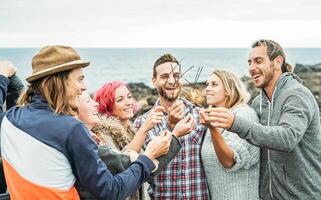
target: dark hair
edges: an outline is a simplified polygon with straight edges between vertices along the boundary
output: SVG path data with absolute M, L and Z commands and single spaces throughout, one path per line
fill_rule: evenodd
M 156 71 L 156 67 L 164 63 L 168 62 L 172 62 L 176 63 L 180 68 L 180 65 L 176 58 L 173 55 L 169 54 L 165 54 L 163 55 L 159 58 L 158 58 L 154 64 L 153 69 L 153 77 L 155 78 L 157 74 Z
M 70 105 L 67 97 L 66 99 L 67 88 L 66 84 L 69 76 L 72 70 L 61 72 L 53 75 L 47 76 L 38 80 L 33 81 L 28 87 L 26 91 L 22 93 L 17 103 L 23 106 L 28 104 L 32 102 L 32 97 L 36 95 L 41 95 L 47 102 L 49 107 L 54 110 L 55 113 L 59 114 L 72 115 L 76 114 L 77 110 Z
M 267 54 L 270 60 L 271 61 L 275 59 L 279 55 L 283 57 L 283 62 L 281 67 L 282 71 L 282 73 L 287 72 L 292 72 L 292 66 L 286 62 L 285 53 L 282 47 L 276 42 L 271 40 L 265 39 L 255 41 L 252 45 L 252 49 L 253 48 L 261 46 L 265 46 L 267 49 Z

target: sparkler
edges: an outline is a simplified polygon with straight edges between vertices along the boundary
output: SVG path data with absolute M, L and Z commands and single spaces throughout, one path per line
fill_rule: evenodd
M 182 91 L 189 100 L 198 106 L 202 107 L 202 106 L 204 103 L 204 99 L 201 91 L 197 88 L 196 84 L 197 84 L 203 69 L 203 67 L 198 67 L 197 72 L 194 79 L 194 82 L 192 83 L 185 78 L 183 79 L 189 84 L 187 85 L 191 88 L 190 90 L 186 89 L 182 89 Z M 193 66 L 188 69 L 189 70 L 195 66 Z
M 175 66 L 171 64 L 171 70 L 170 74 L 172 74 L 174 75 L 174 69 L 175 71 L 176 67 L 179 67 L 179 71 L 180 75 L 179 77 L 174 76 L 174 85 L 175 89 L 179 84 L 179 80 L 182 78 L 186 81 L 188 85 L 191 89 L 189 89 L 182 87 L 182 92 L 185 97 L 198 106 L 200 106 L 204 105 L 204 96 L 203 96 L 201 91 L 195 86 L 197 84 L 201 74 L 203 70 L 203 65 L 202 67 L 198 67 L 197 72 L 194 79 L 194 82 L 192 83 L 185 78 L 184 78 L 187 73 L 195 67 L 194 65 L 188 68 L 186 71 L 182 72 L 181 71 L 181 63 L 183 59 L 181 59 Z M 164 86 L 166 87 L 168 83 L 168 78 L 165 82 Z M 164 103 L 167 104 L 169 100 L 166 97 Z M 173 96 L 174 94 L 174 90 L 172 94 Z

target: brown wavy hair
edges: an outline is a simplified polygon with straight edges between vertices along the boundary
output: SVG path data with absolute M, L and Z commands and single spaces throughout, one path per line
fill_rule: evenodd
M 283 57 L 283 62 L 281 67 L 282 71 L 282 73 L 287 72 L 292 73 L 293 69 L 293 68 L 290 64 L 286 62 L 286 58 L 285 53 L 281 45 L 276 42 L 272 40 L 264 39 L 263 39 L 255 41 L 252 45 L 252 49 L 253 48 L 261 46 L 265 46 L 267 49 L 267 54 L 271 62 L 272 61 L 279 55 Z
M 179 68 L 180 71 L 181 69 L 180 63 L 177 60 L 173 55 L 166 53 L 168 54 L 165 54 L 158 58 L 154 64 L 153 69 L 153 76 L 155 79 L 157 74 L 156 70 L 157 66 L 158 66 L 164 63 L 168 62 L 172 62 L 177 64 Z M 174 65 L 173 67 L 175 67 Z
M 24 106 L 32 102 L 32 98 L 36 95 L 40 95 L 46 100 L 48 105 L 56 114 L 75 115 L 77 114 L 77 109 L 72 107 L 69 103 L 69 99 L 66 96 L 67 90 L 67 86 L 66 86 L 69 75 L 72 70 L 62 72 L 49 76 L 48 76 L 30 83 L 26 91 L 22 93 L 18 101 L 18 105 Z

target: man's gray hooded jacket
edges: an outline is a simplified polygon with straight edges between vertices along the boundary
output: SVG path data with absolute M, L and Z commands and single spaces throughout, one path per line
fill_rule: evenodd
M 263 91 L 253 102 L 253 107 L 258 114 L 260 120 L 260 124 L 251 122 L 236 115 L 231 131 L 239 133 L 239 136 L 246 139 L 251 143 L 262 148 L 261 153 L 260 195 L 264 199 L 321 199 L 321 136 L 320 115 L 318 105 L 311 92 L 297 80 L 294 75 L 287 73 L 283 73 L 277 83 L 270 102 Z

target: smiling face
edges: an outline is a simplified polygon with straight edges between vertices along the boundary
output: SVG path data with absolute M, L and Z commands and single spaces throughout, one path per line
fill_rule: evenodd
M 86 126 L 90 129 L 92 129 L 95 125 L 99 123 L 98 113 L 97 109 L 98 103 L 93 100 L 86 91 L 83 91 L 81 95 L 79 96 L 78 101 L 79 106 L 78 109 L 78 119 L 84 122 Z
M 125 85 L 122 85 L 115 90 L 115 102 L 113 106 L 112 113 L 113 116 L 117 117 L 121 120 L 127 120 L 131 119 L 134 115 L 134 100 L 131 93 Z
M 214 74 L 213 73 L 207 82 L 206 93 L 206 100 L 208 105 L 211 105 L 217 107 L 225 107 L 226 103 L 226 94 L 222 80 L 216 75 Z
M 86 88 L 83 81 L 84 77 L 83 73 L 82 68 L 78 68 L 73 70 L 72 70 L 68 76 L 68 78 L 66 82 L 66 96 L 68 100 L 69 105 L 74 109 L 76 109 L 78 108 L 78 104 L 77 97 L 82 94 L 83 91 L 87 89 Z
M 180 81 L 181 77 L 180 66 L 176 65 L 178 64 L 174 62 L 165 62 L 165 63 L 158 65 L 156 69 L 156 75 L 153 79 L 153 83 L 155 87 L 156 87 L 160 97 L 161 98 L 168 101 L 175 101 L 178 97 L 180 93 L 181 89 L 181 83 Z
M 248 61 L 249 65 L 249 72 L 254 81 L 256 87 L 261 88 L 265 88 L 273 84 L 273 80 L 274 80 L 276 75 L 275 72 L 275 66 L 274 62 L 270 60 L 267 54 L 267 50 L 265 46 L 259 46 L 251 49 Z

